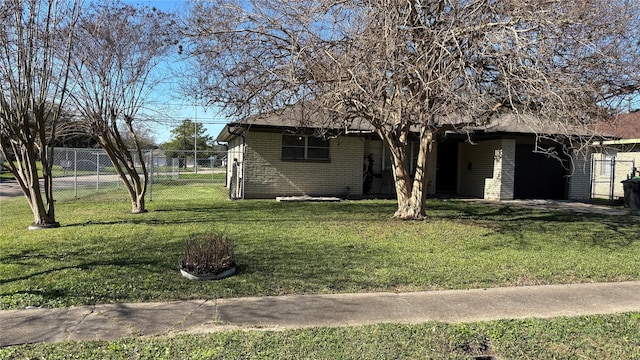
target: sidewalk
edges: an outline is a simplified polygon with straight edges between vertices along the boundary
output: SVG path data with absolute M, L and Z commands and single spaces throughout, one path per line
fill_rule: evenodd
M 632 282 L 537 286 L 405 293 L 379 293 L 324 295 L 304 295 L 172 302 L 164 303 L 115 304 L 52 309 L 35 309 L 0 311 L 0 347 L 28 343 L 73 340 L 114 340 L 122 337 L 153 336 L 167 336 L 183 333 L 204 333 L 234 329 L 284 329 L 323 326 L 335 327 L 389 322 L 398 323 L 418 323 L 430 321 L 451 322 L 468 322 L 515 318 L 572 316 L 626 312 L 640 312 L 640 281 Z

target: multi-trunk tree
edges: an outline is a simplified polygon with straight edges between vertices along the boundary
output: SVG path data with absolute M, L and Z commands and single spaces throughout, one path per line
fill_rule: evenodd
M 576 130 L 616 109 L 617 104 L 628 95 L 637 95 L 640 88 L 640 5 L 637 1 L 617 0 L 544 1 L 530 0 L 315 0 L 311 1 L 261 0 L 225 1 L 196 2 L 187 31 L 191 41 L 187 48 L 197 67 L 194 94 L 221 105 L 232 115 L 246 117 L 304 101 L 305 107 L 325 113 L 326 127 L 347 126 L 354 120 L 370 123 L 390 151 L 398 201 L 395 218 L 415 219 L 424 218 L 429 153 L 435 138 L 445 131 L 472 125 L 482 125 L 506 114 L 513 114 L 519 122 L 552 126 L 557 135 L 575 141 Z M 409 143 L 412 137 L 417 139 L 419 148 L 415 173 L 411 173 Z
M 128 192 L 133 213 L 145 213 L 145 198 L 148 181 L 148 171 L 141 142 L 135 127 L 140 112 L 154 87 L 158 85 L 167 74 L 158 68 L 176 43 L 171 29 L 175 23 L 171 15 L 153 8 L 137 7 L 117 2 L 108 2 L 103 4 L 94 4 L 92 8 L 84 13 L 76 28 L 73 46 L 73 65 L 70 73 L 74 84 L 71 101 L 80 118 L 79 122 L 87 133 L 94 137 L 112 161 Z
M 59 131 L 59 122 L 64 115 L 63 108 L 68 92 L 68 77 L 72 54 L 73 30 L 80 14 L 79 7 L 75 2 L 50 0 L 4 0 L 0 4 L 0 152 L 8 161 L 8 168 L 20 186 L 33 212 L 33 228 L 57 227 L 52 184 L 52 163 L 55 140 Z

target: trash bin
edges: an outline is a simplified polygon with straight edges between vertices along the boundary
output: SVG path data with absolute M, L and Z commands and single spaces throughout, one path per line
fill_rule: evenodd
M 634 177 L 634 178 L 622 181 L 624 194 L 624 206 L 634 210 L 640 210 L 640 177 Z

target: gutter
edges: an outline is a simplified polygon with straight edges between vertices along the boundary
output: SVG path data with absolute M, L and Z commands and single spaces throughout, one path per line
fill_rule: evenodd
M 640 139 L 622 139 L 618 140 L 612 140 L 604 141 L 600 144 L 605 145 L 629 145 L 640 144 Z

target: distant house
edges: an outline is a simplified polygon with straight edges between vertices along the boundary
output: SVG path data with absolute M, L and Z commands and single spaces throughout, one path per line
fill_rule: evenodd
M 347 128 L 327 128 L 321 125 L 323 119 L 305 119 L 300 109 L 228 123 L 218 136 L 216 141 L 228 143 L 227 179 L 231 198 L 273 198 L 279 196 L 332 196 L 356 198 L 367 196 L 393 196 L 395 190 L 392 178 L 390 156 L 383 143 L 368 124 L 352 124 Z M 577 157 L 572 162 L 566 156 L 558 159 L 534 151 L 537 135 L 559 133 L 562 129 L 532 121 L 523 122 L 518 116 L 507 115 L 486 126 L 471 127 L 455 132 L 448 132 L 436 139 L 428 164 L 430 175 L 427 192 L 432 195 L 460 196 L 495 200 L 518 199 L 571 199 L 588 200 L 590 195 L 590 181 L 589 166 L 580 166 L 572 168 L 571 164 L 588 162 Z M 370 154 L 373 162 L 374 179 L 367 194 L 363 180 L 363 169 Z M 417 158 L 418 142 L 410 142 L 413 164 Z
M 594 144 L 595 150 L 592 161 L 592 197 L 614 200 L 624 196 L 622 181 L 635 175 L 640 175 L 640 110 L 629 113 L 623 114 L 609 121 L 599 123 L 595 129 L 611 139 Z

